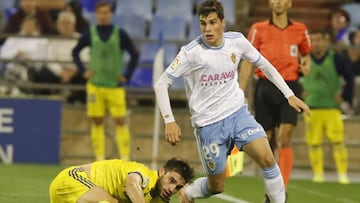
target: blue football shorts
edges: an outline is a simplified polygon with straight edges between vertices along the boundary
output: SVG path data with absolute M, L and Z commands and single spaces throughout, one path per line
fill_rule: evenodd
M 245 105 L 237 111 L 226 118 L 215 123 L 202 127 L 196 128 L 194 133 L 196 138 L 198 148 L 202 164 L 206 173 L 209 175 L 213 175 L 218 174 L 224 171 L 226 167 L 227 156 L 233 148 L 234 144 L 241 150 L 243 145 L 251 142 L 256 139 L 266 137 L 266 134 L 263 128 L 248 111 L 247 105 Z

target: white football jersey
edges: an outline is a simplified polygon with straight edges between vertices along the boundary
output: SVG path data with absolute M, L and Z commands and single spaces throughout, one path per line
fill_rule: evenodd
M 188 44 L 182 47 L 177 56 L 165 71 L 166 79 L 171 82 L 175 79 L 182 76 L 184 79 L 186 94 L 190 110 L 192 123 L 193 127 L 199 127 L 208 125 L 223 119 L 240 109 L 244 103 L 244 92 L 239 88 L 238 79 L 238 66 L 242 57 L 248 61 L 256 64 L 263 57 L 240 32 L 226 32 L 223 36 L 223 42 L 221 46 L 217 47 L 212 47 L 206 44 L 201 36 L 198 37 Z M 168 109 L 169 105 L 161 105 L 164 98 L 157 94 L 158 103 L 163 116 L 169 114 L 172 116 L 172 112 Z M 266 65 L 271 69 L 276 69 L 270 65 Z M 164 80 L 164 76 L 158 80 Z M 285 83 L 284 89 L 288 88 Z M 286 91 L 292 91 L 289 89 Z

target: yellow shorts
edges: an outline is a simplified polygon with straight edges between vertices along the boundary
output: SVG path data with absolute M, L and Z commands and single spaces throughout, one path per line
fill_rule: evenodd
M 99 87 L 92 84 L 88 82 L 86 87 L 87 91 L 87 115 L 90 117 L 104 117 L 107 109 L 112 117 L 125 117 L 127 109 L 126 108 L 126 98 L 125 89 L 120 87 L 109 88 L 107 87 Z
M 59 173 L 51 183 L 49 188 L 50 200 L 51 203 L 72 203 L 76 202 L 80 197 L 92 187 L 96 185 L 90 181 L 87 176 L 85 172 L 81 168 L 77 166 L 73 166 L 65 169 Z
M 305 127 L 306 141 L 308 145 L 318 145 L 322 144 L 323 138 L 323 134 L 325 133 L 330 142 L 335 143 L 343 143 L 344 139 L 344 125 L 342 119 L 340 110 L 336 109 L 311 109 L 311 116 L 305 116 Z

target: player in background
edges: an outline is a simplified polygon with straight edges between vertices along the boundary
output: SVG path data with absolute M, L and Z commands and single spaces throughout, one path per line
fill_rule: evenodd
M 212 195 L 223 192 L 226 173 L 226 159 L 227 155 L 235 145 L 254 159 L 262 171 L 266 191 L 272 202 L 281 203 L 285 202 L 285 190 L 283 180 L 278 166 L 271 151 L 265 131 L 248 111 L 247 106 L 244 102 L 244 92 L 239 88 L 238 77 L 238 70 L 239 61 L 244 58 L 262 69 L 266 75 L 281 91 L 291 106 L 299 112 L 303 110 L 309 112 L 307 105 L 297 97 L 294 94 L 276 70 L 251 44 L 240 32 L 224 32 L 225 24 L 223 6 L 219 1 L 209 0 L 199 5 L 198 14 L 202 34 L 187 45 L 183 46 L 171 65 L 169 65 L 154 85 L 155 94 L 165 123 L 165 140 L 174 145 L 180 142 L 181 131 L 172 112 L 168 89 L 176 78 L 183 77 L 191 116 L 191 122 L 195 130 L 195 135 L 201 160 L 207 176 L 199 178 L 179 192 L 180 202 L 191 202 L 199 198 L 206 198 Z M 239 190 L 244 189 L 239 186 Z
M 83 34 L 79 40 L 78 44 L 73 48 L 73 59 L 79 71 L 88 81 L 86 86 L 87 96 L 87 114 L 91 121 L 91 137 L 96 160 L 101 160 L 105 159 L 105 140 L 104 117 L 107 109 L 115 122 L 115 128 L 117 144 L 121 159 L 130 160 L 130 136 L 126 121 L 127 110 L 126 105 L 126 93 L 123 87 L 130 79 L 136 67 L 139 55 L 133 43 L 125 31 L 116 27 L 112 23 L 112 7 L 109 1 L 102 0 L 97 2 L 96 7 L 95 14 L 97 22 L 97 26 L 92 26 L 89 31 Z M 85 68 L 80 59 L 79 54 L 81 50 L 90 45 L 90 59 L 89 66 Z M 123 59 L 123 51 L 127 51 L 131 57 L 125 75 L 123 70 L 125 66 Z
M 188 163 L 180 158 L 172 158 L 165 163 L 159 170 L 151 170 L 143 164 L 135 162 L 130 162 L 118 159 L 99 161 L 83 165 L 70 167 L 61 171 L 52 182 L 49 190 L 51 203 L 69 202 L 86 203 L 100 202 L 115 203 L 133 202 L 140 203 L 152 203 L 169 202 L 171 196 L 175 194 L 188 182 L 195 176 L 193 170 Z
M 309 148 L 309 156 L 314 175 L 313 182 L 325 182 L 324 174 L 322 140 L 324 132 L 332 145 L 333 154 L 338 174 L 338 181 L 342 184 L 348 184 L 349 180 L 347 174 L 348 156 L 346 147 L 344 143 L 344 126 L 339 105 L 343 101 L 352 101 L 354 82 L 354 75 L 352 72 L 350 62 L 343 56 L 329 49 L 330 41 L 330 34 L 320 31 L 315 31 L 311 33 L 311 38 L 313 47 L 311 55 L 311 71 L 309 75 L 303 78 L 302 82 L 304 89 L 305 102 L 309 105 L 311 112 L 311 116 L 305 116 L 305 123 L 306 141 Z M 344 85 L 341 89 L 341 78 L 345 81 Z
M 301 86 L 298 81 L 300 72 L 305 75 L 308 75 L 310 71 L 310 58 L 311 44 L 307 29 L 304 24 L 288 18 L 288 11 L 292 6 L 292 0 L 269 0 L 269 4 L 272 11 L 271 19 L 255 23 L 252 25 L 248 34 L 248 39 L 257 50 L 278 70 L 282 77 L 295 94 L 296 96 L 300 96 L 301 92 Z M 292 135 L 297 122 L 297 116 L 298 112 L 290 106 L 286 99 L 282 97 L 278 87 L 271 82 L 264 71 L 258 68 L 254 71 L 258 78 L 256 85 L 254 102 L 255 114 L 255 118 L 264 128 L 269 139 L 274 154 L 278 156 L 278 163 L 284 179 L 285 186 L 287 188 L 291 174 L 294 158 L 291 142 Z M 240 86 L 242 89 L 246 88 L 250 76 L 252 72 L 252 64 L 248 61 L 244 61 L 241 67 L 240 74 Z M 279 145 L 279 149 L 277 152 L 277 145 Z

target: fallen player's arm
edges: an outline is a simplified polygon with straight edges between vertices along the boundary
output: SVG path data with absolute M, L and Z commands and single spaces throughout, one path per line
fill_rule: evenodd
M 141 185 L 142 185 L 142 178 L 139 174 L 135 173 L 131 173 L 127 176 L 126 181 L 126 193 L 131 202 L 141 203 L 145 203 L 145 200 Z

